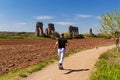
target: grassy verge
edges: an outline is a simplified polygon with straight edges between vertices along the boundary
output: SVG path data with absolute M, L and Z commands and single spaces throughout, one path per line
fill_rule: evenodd
M 0 35 L 0 38 L 3 39 L 49 39 L 51 38 L 43 37 L 31 36 L 10 36 L 4 35 Z
M 18 80 L 19 77 L 21 77 L 25 78 L 26 77 L 30 74 L 37 71 L 42 70 L 42 68 L 43 68 L 49 64 L 54 62 L 59 60 L 58 59 L 57 57 L 54 58 L 50 59 L 38 64 L 30 66 L 26 68 L 18 69 L 11 71 L 7 74 L 5 75 L 0 75 L 0 80 Z M 73 51 L 75 50 L 71 51 L 67 53 L 66 54 L 65 56 L 67 57 L 72 54 L 76 53 L 78 51 Z
M 40 70 L 49 64 L 54 62 L 55 61 L 59 59 L 55 58 L 53 59 L 47 60 L 41 63 L 27 67 L 28 68 L 18 69 L 8 72 L 10 73 L 3 75 L 0 76 L 0 80 L 18 80 L 19 77 L 24 77 L 22 78 L 27 77 L 27 75 L 36 71 L 39 71 Z
M 120 78 L 120 52 L 116 52 L 116 49 L 113 49 L 111 50 L 107 52 L 106 52 L 99 57 L 100 61 L 99 60 L 96 64 L 96 69 L 92 74 L 90 78 L 90 80 L 119 80 Z

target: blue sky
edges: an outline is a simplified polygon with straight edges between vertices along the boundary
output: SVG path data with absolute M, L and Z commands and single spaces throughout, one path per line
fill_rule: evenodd
M 68 32 L 68 28 L 70 25 L 75 26 L 79 28 L 79 33 L 88 33 L 90 28 L 92 28 L 94 33 L 98 33 L 99 26 L 98 28 L 98 26 L 100 18 L 100 15 L 104 14 L 105 16 L 107 12 L 110 12 L 116 10 L 120 11 L 120 0 L 0 0 L 0 31 L 13 31 L 34 32 L 35 30 L 35 25 L 37 21 L 43 22 L 43 25 L 44 31 L 46 27 L 47 29 L 48 23 L 54 23 L 55 25 L 55 30 L 58 32 Z

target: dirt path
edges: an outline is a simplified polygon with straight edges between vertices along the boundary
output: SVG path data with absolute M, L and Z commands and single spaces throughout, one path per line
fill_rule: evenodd
M 98 59 L 98 58 L 101 54 L 109 49 L 113 48 L 115 46 L 108 46 L 106 47 L 101 47 L 97 49 L 96 48 L 83 51 L 79 52 L 78 53 L 73 55 L 66 58 L 65 57 L 64 64 L 65 65 L 63 65 L 65 69 L 66 70 L 59 70 L 58 67 L 58 63 L 56 62 L 48 66 L 42 70 L 34 73 L 30 75 L 29 76 L 29 77 L 22 79 L 19 80 L 89 80 L 89 77 L 90 73 L 94 67 L 94 65 Z

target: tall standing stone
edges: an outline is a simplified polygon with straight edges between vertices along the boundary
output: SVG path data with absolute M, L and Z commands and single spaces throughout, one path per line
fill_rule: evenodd
M 55 32 L 54 24 L 50 23 L 48 24 L 48 28 L 45 29 L 46 35 L 53 35 Z
M 38 36 L 42 36 L 43 34 L 43 23 L 41 22 L 37 22 L 36 25 L 36 30 L 35 35 Z
M 77 36 L 79 33 L 78 27 L 69 26 L 69 31 L 68 31 L 70 36 L 73 37 Z

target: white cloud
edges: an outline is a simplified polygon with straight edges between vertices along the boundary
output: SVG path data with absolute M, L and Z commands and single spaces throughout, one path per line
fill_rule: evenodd
M 6 27 L 8 25 L 4 24 L 0 24 L 0 27 Z
M 100 16 L 97 16 L 96 19 L 100 19 Z
M 27 24 L 26 22 L 18 22 L 20 23 L 16 23 L 15 26 L 23 26 Z
M 75 15 L 80 18 L 88 18 L 92 17 L 92 15 L 80 14 Z
M 35 19 L 40 20 L 45 20 L 52 19 L 54 17 L 52 16 L 36 16 Z
M 66 22 L 60 21 L 62 22 L 53 22 L 54 24 L 63 25 L 70 25 L 75 24 L 77 23 L 71 22 Z

